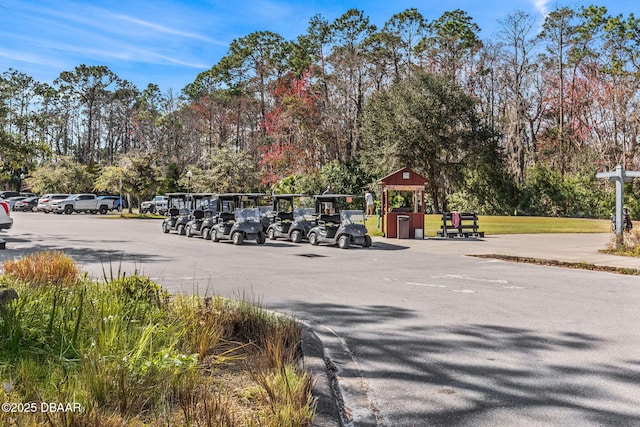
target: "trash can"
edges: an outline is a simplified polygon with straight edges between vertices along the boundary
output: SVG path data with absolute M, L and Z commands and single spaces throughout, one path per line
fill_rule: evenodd
M 402 239 L 410 239 L 410 217 L 405 215 L 398 215 L 397 220 L 397 238 Z

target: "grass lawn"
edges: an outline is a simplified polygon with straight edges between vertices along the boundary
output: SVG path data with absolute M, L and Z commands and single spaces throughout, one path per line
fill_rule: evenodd
M 509 234 L 567 233 L 597 233 L 610 231 L 610 221 L 601 219 L 567 218 L 536 217 L 524 216 L 484 216 L 480 215 L 478 220 L 479 230 L 484 231 L 486 235 Z M 441 226 L 441 215 L 430 214 L 425 216 L 425 237 L 434 237 Z M 367 219 L 367 227 L 371 235 L 382 236 L 382 231 L 377 225 L 377 216 Z

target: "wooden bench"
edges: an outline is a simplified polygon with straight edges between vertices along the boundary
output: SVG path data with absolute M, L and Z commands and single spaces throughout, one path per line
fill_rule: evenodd
M 474 212 L 445 212 L 442 216 L 442 221 L 441 230 L 437 232 L 437 236 L 450 238 L 459 237 L 467 238 L 472 237 L 484 237 L 484 232 L 480 232 L 478 229 L 478 215 Z

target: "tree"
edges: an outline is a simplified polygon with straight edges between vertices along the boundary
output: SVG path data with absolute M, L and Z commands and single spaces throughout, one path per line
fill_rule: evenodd
M 65 193 L 70 194 L 83 193 L 91 191 L 94 185 L 95 176 L 90 172 L 88 167 L 79 163 L 68 157 L 60 157 L 54 161 L 42 165 L 38 168 L 31 172 L 31 175 L 25 179 L 26 185 L 34 192 L 38 194 L 51 193 Z
M 229 50 L 229 55 L 233 60 L 239 70 L 239 73 L 250 79 L 247 83 L 247 88 L 251 88 L 255 85 L 255 91 L 259 94 L 260 103 L 261 121 L 264 121 L 267 107 L 267 89 L 270 82 L 282 74 L 285 57 L 285 45 L 284 40 L 280 35 L 267 31 L 258 31 L 250 34 L 244 37 L 232 41 Z
M 78 142 L 76 158 L 81 161 L 87 163 L 94 160 L 97 149 L 101 146 L 101 133 L 100 122 L 102 118 L 103 108 L 108 98 L 107 88 L 120 80 L 107 66 L 88 66 L 83 64 L 76 67 L 73 72 L 63 71 L 53 84 L 58 84 L 61 93 L 86 109 L 86 125 L 83 132 L 77 136 Z
M 570 51 L 575 42 L 576 32 L 576 27 L 573 22 L 575 15 L 575 11 L 567 7 L 563 7 L 550 12 L 543 24 L 543 30 L 539 35 L 539 39 L 547 41 L 547 55 L 544 59 L 547 68 L 556 72 L 549 75 L 548 81 L 553 85 L 552 90 L 558 98 L 554 99 L 554 93 L 548 97 L 550 111 L 556 118 L 555 128 L 548 129 L 547 135 L 548 145 L 556 149 L 560 172 L 562 176 L 567 170 L 570 157 L 568 138 L 566 134 L 566 107 L 565 103 L 566 89 L 565 84 L 566 78 L 565 71 L 570 60 Z
M 376 29 L 362 11 L 355 9 L 350 9 L 332 23 L 330 35 L 333 44 L 329 61 L 332 68 L 330 79 L 334 86 L 335 92 L 333 107 L 339 106 L 339 110 L 328 119 L 337 124 L 334 128 L 336 141 L 338 142 L 337 153 L 339 159 L 345 161 L 354 158 L 359 148 L 361 122 L 364 109 L 365 94 L 367 93 L 367 72 L 366 50 L 367 42 Z
M 518 11 L 501 20 L 498 37 L 502 43 L 500 56 L 501 70 L 492 67 L 488 71 L 491 77 L 492 94 L 495 82 L 499 80 L 504 82 L 503 106 L 501 108 L 504 112 L 501 118 L 508 169 L 520 182 L 524 181 L 526 161 L 530 153 L 533 137 L 530 132 L 530 123 L 540 116 L 540 109 L 534 107 L 535 96 L 532 83 L 532 79 L 536 69 L 532 54 L 535 44 L 535 39 L 532 35 L 535 23 L 534 17 L 524 12 Z M 492 108 L 491 114 L 494 115 L 493 106 L 494 102 L 492 97 L 491 102 Z
M 120 184 L 122 185 L 122 190 L 127 196 L 129 203 L 129 212 L 132 213 L 132 198 L 136 199 L 139 207 L 143 199 L 157 192 L 159 185 L 160 172 L 155 163 L 154 157 L 151 154 L 142 152 L 134 153 L 133 152 L 120 158 L 118 165 L 108 166 L 103 169 L 101 174 L 96 181 L 94 188 L 99 191 L 119 192 Z
M 431 71 L 444 74 L 454 79 L 458 79 L 465 61 L 470 59 L 478 50 L 483 45 L 478 35 L 480 28 L 465 11 L 456 8 L 456 10 L 444 13 L 441 17 L 427 25 L 429 36 L 418 49 L 426 56 L 426 62 Z
M 416 50 L 420 44 L 425 42 L 426 32 L 426 23 L 424 18 L 414 7 L 392 16 L 390 20 L 386 22 L 382 30 L 386 41 L 385 46 L 392 58 L 393 68 L 393 74 L 396 80 L 403 78 L 405 76 L 411 76 L 413 70 L 417 65 Z
M 382 176 L 402 167 L 413 168 L 429 179 L 430 192 L 436 209 L 447 209 L 447 195 L 460 188 L 464 183 L 464 170 L 474 164 L 476 158 L 498 155 L 493 145 L 491 132 L 481 121 L 476 112 L 476 102 L 449 78 L 427 74 L 417 74 L 412 78 L 393 84 L 388 91 L 374 95 L 367 106 L 363 129 L 365 143 L 362 152 L 363 163 L 373 176 Z

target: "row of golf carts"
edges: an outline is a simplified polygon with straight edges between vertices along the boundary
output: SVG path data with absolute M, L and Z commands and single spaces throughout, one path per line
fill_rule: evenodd
M 357 203 L 357 196 L 340 194 L 330 194 L 311 196 L 300 194 L 285 194 L 269 195 L 261 193 L 229 193 L 221 194 L 199 193 L 168 193 L 168 213 L 162 224 L 163 233 L 173 232 L 190 237 L 198 236 L 216 242 L 223 240 L 231 240 L 236 246 L 246 241 L 255 241 L 259 244 L 264 244 L 266 240 L 287 239 L 295 243 L 299 243 L 306 239 L 312 246 L 322 243 L 336 244 L 344 250 L 354 244 L 364 247 L 371 247 L 371 238 L 367 233 L 364 210 L 352 209 Z

